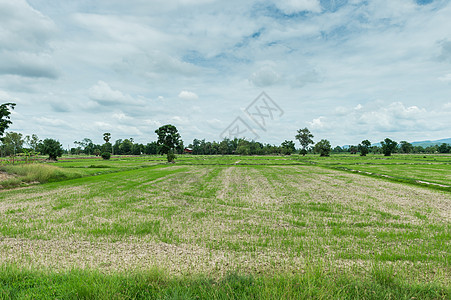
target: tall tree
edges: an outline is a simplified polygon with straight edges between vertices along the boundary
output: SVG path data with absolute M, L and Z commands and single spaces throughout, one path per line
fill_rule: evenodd
M 358 150 L 360 151 L 360 155 L 362 156 L 366 156 L 369 152 L 370 146 L 371 146 L 371 142 L 368 140 L 363 140 L 358 146 Z
M 331 149 L 331 145 L 329 141 L 325 139 L 323 139 L 315 145 L 314 150 L 315 152 L 320 154 L 320 156 L 329 156 L 330 154 Z
M 11 132 L 7 132 L 3 138 L 2 139 L 4 150 L 4 154 L 9 155 L 11 155 L 22 152 L 22 149 L 24 141 L 22 138 L 22 134 L 21 133 Z
M 105 143 L 109 143 L 109 142 L 111 138 L 111 133 L 105 133 L 103 134 L 103 138 L 105 142 Z
M 297 130 L 298 134 L 294 137 L 300 142 L 302 148 L 301 151 L 304 157 L 307 152 L 307 148 L 309 145 L 314 143 L 312 139 L 314 137 L 308 129 L 307 127 L 302 129 Z
M 10 120 L 10 118 L 11 110 L 14 109 L 14 108 L 16 104 L 14 103 L 6 103 L 0 105 L 0 137 L 4 135 L 3 134 L 8 127 L 9 129 L 9 125 L 13 123 Z
M 392 140 L 388 138 L 387 138 L 383 141 L 381 141 L 381 147 L 382 151 L 384 154 L 384 156 L 391 156 L 391 154 L 395 151 L 397 146 L 397 142 Z
M 406 141 L 401 141 L 400 144 L 400 149 L 402 153 L 407 153 L 407 154 L 413 151 L 413 145 L 410 143 Z
M 295 143 L 292 141 L 285 140 L 281 145 L 281 150 L 282 154 L 286 155 L 290 155 L 296 151 L 295 147 Z
M 27 145 L 34 151 L 36 151 L 38 145 L 40 141 L 37 135 L 36 134 L 32 134 L 32 136 L 27 135 L 24 140 Z
M 56 140 L 47 138 L 40 144 L 38 148 L 42 154 L 47 155 L 45 154 L 49 155 L 49 160 L 57 160 L 57 157 L 61 157 L 64 151 L 60 142 Z
M 162 126 L 155 131 L 158 137 L 157 143 L 160 147 L 159 150 L 161 154 L 167 154 L 167 158 L 168 162 L 173 162 L 175 158 L 174 149 L 181 144 L 181 138 L 176 127 L 170 124 L 166 125 Z

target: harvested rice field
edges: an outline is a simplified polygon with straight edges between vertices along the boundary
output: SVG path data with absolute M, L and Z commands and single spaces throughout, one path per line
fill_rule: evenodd
M 375 299 L 406 298 L 449 299 L 451 280 L 451 193 L 446 190 L 370 176 L 321 164 L 311 164 L 301 157 L 254 158 L 228 157 L 214 157 L 211 164 L 199 163 L 199 158 L 182 158 L 175 165 L 140 158 L 121 161 L 104 162 L 100 160 L 82 161 L 88 166 L 103 164 L 94 172 L 87 172 L 79 178 L 0 191 L 0 298 L 54 297 L 59 298 L 216 298 L 352 298 Z M 62 161 L 54 165 L 72 170 L 85 168 L 80 164 Z M 49 278 L 43 284 L 38 278 Z

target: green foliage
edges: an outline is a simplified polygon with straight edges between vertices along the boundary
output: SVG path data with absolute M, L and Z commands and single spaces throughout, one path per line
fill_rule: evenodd
M 61 168 L 46 164 L 17 164 L 15 165 L 9 165 L 1 167 L 0 171 L 1 170 L 10 174 L 14 174 L 16 176 L 0 183 L 5 188 L 9 188 L 18 186 L 24 183 L 30 183 L 35 182 L 44 183 L 52 181 L 58 181 L 81 177 L 83 175 L 76 171 Z
M 173 151 L 174 150 L 169 150 L 169 152 L 167 154 L 167 161 L 171 163 L 173 163 L 176 157 L 176 156 Z
M 166 154 L 171 150 L 175 149 L 180 143 L 180 135 L 176 127 L 172 125 L 169 124 L 167 125 L 162 126 L 154 132 L 158 135 L 157 145 L 161 147 L 160 148 L 159 150 L 161 154 Z
M 312 139 L 314 137 L 308 129 L 307 127 L 303 129 L 300 129 L 297 131 L 298 133 L 295 137 L 300 143 L 302 147 L 302 149 L 307 150 L 307 148 L 309 145 L 314 143 Z
M 442 143 L 437 149 L 439 153 L 451 153 L 451 145 L 444 143 Z
M 111 133 L 105 133 L 103 134 L 103 138 L 105 142 L 105 143 L 109 143 L 109 142 L 111 138 Z
M 168 162 L 173 162 L 175 157 L 174 153 L 175 148 L 179 146 L 182 142 L 180 136 L 176 127 L 172 125 L 168 124 L 161 127 L 154 132 L 158 135 L 157 145 L 159 146 L 159 150 L 161 154 L 167 154 L 167 158 Z
M 315 152 L 320 154 L 320 156 L 329 156 L 331 151 L 331 146 L 329 141 L 325 139 L 323 139 L 315 145 L 314 150 Z
M 60 142 L 56 140 L 47 138 L 40 144 L 38 148 L 40 152 L 44 155 L 49 155 L 49 160 L 57 160 L 57 157 L 61 157 L 64 151 Z
M 24 140 L 25 142 L 32 150 L 37 151 L 37 148 L 40 142 L 40 141 L 37 135 L 35 134 L 30 135 L 32 136 L 27 135 Z
M 111 157 L 111 153 L 109 152 L 103 152 L 101 155 L 101 157 L 105 160 L 109 160 Z
M 361 142 L 362 143 L 358 145 L 358 150 L 360 151 L 360 155 L 362 156 L 366 156 L 369 152 L 369 150 L 371 146 L 371 142 L 369 140 L 365 140 Z
M 383 141 L 381 141 L 381 148 L 384 155 L 385 156 L 389 156 L 396 150 L 397 146 L 397 142 L 392 140 L 388 138 L 387 138 Z
M 107 152 L 112 153 L 112 147 L 111 143 L 107 142 L 105 142 L 102 146 L 100 150 L 101 150 L 101 153 Z
M 402 153 L 406 153 L 407 154 L 412 152 L 413 150 L 414 149 L 412 144 L 407 142 L 408 141 L 401 141 L 400 144 L 400 149 Z
M 281 145 L 282 154 L 286 155 L 290 155 L 296 151 L 295 147 L 295 143 L 292 141 L 285 140 Z
M 11 132 L 7 132 L 3 138 L 2 139 L 3 144 L 1 145 L 1 149 L 2 155 L 6 156 L 10 155 L 14 155 L 18 153 L 22 152 L 22 149 L 24 141 L 22 138 L 23 135 L 21 133 Z
M 124 155 L 128 155 L 132 154 L 132 150 L 133 144 L 131 140 L 129 139 L 124 139 L 120 145 L 119 149 L 120 153 Z
M 8 127 L 9 129 L 9 125 L 13 123 L 10 120 L 10 116 L 11 112 L 10 110 L 14 109 L 14 108 L 16 104 L 14 103 L 5 103 L 0 105 L 0 138 Z

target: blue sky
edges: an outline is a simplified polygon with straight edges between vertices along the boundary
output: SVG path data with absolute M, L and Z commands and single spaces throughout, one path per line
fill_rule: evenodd
M 128 138 L 144 143 L 157 139 L 154 130 L 168 122 L 178 127 L 185 144 L 189 144 L 194 138 L 218 141 L 236 118 L 246 124 L 241 129 L 251 129 L 240 134 L 249 139 L 256 135 L 261 142 L 279 144 L 285 140 L 293 140 L 297 129 L 308 127 L 315 136 L 315 142 L 326 137 L 333 145 L 356 144 L 366 138 L 375 143 L 387 138 L 410 141 L 451 138 L 451 2 L 442 0 L 384 0 L 372 1 L 350 0 L 290 0 L 276 1 L 154 0 L 102 0 L 96 1 L 0 0 L 0 103 L 14 101 L 17 105 L 12 118 L 11 131 L 59 139 L 65 147 L 86 137 L 101 144 L 103 132 L 111 132 L 113 140 Z M 275 118 L 267 118 L 264 128 L 245 112 L 253 102 L 255 111 L 265 112 L 265 107 L 254 101 L 264 91 L 280 110 Z

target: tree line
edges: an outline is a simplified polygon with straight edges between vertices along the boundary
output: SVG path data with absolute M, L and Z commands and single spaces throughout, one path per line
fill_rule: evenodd
M 451 153 L 451 145 L 445 143 L 426 147 L 414 146 L 406 141 L 397 142 L 387 138 L 380 142 L 380 146 L 373 145 L 369 140 L 364 140 L 359 144 L 346 147 L 336 146 L 334 149 L 326 138 L 314 144 L 314 137 L 308 128 L 299 129 L 294 137 L 299 143 L 301 147 L 297 149 L 294 140 L 286 140 L 279 145 L 268 144 L 252 140 L 250 141 L 242 138 L 226 139 L 219 141 L 210 141 L 195 139 L 186 148 L 176 127 L 170 124 L 162 126 L 156 130 L 157 140 L 144 144 L 135 142 L 133 138 L 116 140 L 114 143 L 110 143 L 111 133 L 103 133 L 104 144 L 96 144 L 89 138 L 85 138 L 80 141 L 73 141 L 78 146 L 65 150 L 59 141 L 52 139 L 40 140 L 36 134 L 24 136 L 20 133 L 12 132 L 5 132 L 11 123 L 10 117 L 11 111 L 15 106 L 14 102 L 0 105 L 0 153 L 1 157 L 19 154 L 34 155 L 38 154 L 49 155 L 49 159 L 56 159 L 64 153 L 75 155 L 81 154 L 101 156 L 105 159 L 109 159 L 111 155 L 142 155 L 166 154 L 169 161 L 173 161 L 176 154 L 189 153 L 193 155 L 283 155 L 316 153 L 322 156 L 328 156 L 332 153 L 349 153 L 364 156 L 370 153 L 389 155 L 393 153 Z

